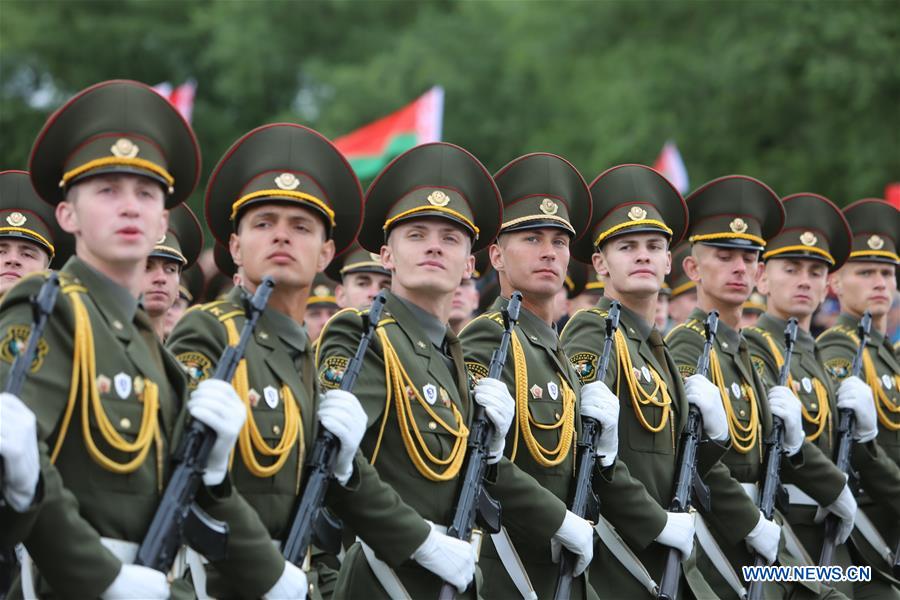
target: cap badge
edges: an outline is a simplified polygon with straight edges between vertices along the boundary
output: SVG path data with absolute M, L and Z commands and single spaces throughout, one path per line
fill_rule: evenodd
M 22 213 L 17 211 L 13 212 L 6 217 L 6 220 L 8 224 L 14 227 L 20 227 L 26 223 L 27 219 Z
M 330 295 L 330 291 L 328 287 L 324 285 L 319 285 L 314 288 L 313 292 L 315 296 L 323 297 Z
M 284 190 L 294 190 L 300 186 L 300 181 L 293 173 L 283 173 L 274 179 L 277 188 Z
M 880 236 L 876 234 L 869 237 L 867 244 L 870 249 L 875 250 L 879 250 L 883 248 L 885 242 Z
M 140 150 L 139 147 L 127 138 L 119 138 L 110 149 L 111 153 L 115 156 L 121 158 L 134 158 L 138 155 Z
M 540 204 L 539 209 L 545 214 L 550 216 L 555 215 L 558 211 L 558 204 L 549 198 L 544 198 Z
M 742 218 L 738 217 L 731 221 L 729 225 L 730 228 L 733 233 L 742 234 L 746 232 L 748 228 L 748 225 Z
M 631 220 L 636 221 L 646 218 L 647 214 L 646 210 L 639 206 L 632 206 L 627 215 Z
M 810 231 L 805 231 L 800 237 L 800 242 L 805 246 L 815 246 L 818 240 L 816 236 Z
M 443 207 L 447 205 L 450 201 L 450 197 L 442 191 L 436 190 L 431 193 L 427 198 L 428 202 L 434 206 Z

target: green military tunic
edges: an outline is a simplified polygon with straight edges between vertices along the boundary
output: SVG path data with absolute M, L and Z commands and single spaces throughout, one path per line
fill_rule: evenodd
M 671 501 L 677 469 L 678 443 L 687 418 L 686 396 L 678 371 L 658 331 L 634 312 L 622 305 L 617 341 L 613 348 L 604 382 L 620 400 L 618 461 L 611 472 L 593 480 L 603 516 L 611 523 L 658 583 L 670 548 L 655 542 L 667 521 L 667 507 Z M 611 302 L 610 298 L 602 298 L 597 307 L 577 312 L 566 325 L 561 338 L 567 355 L 584 385 L 597 380 L 600 354 L 606 334 L 605 321 Z M 604 545 L 598 544 L 590 570 L 590 581 L 600 597 L 647 597 L 647 591 L 623 567 Z M 700 445 L 698 456 L 698 472 L 708 482 L 727 474 L 718 459 L 727 448 L 708 441 Z M 709 597 L 712 593 L 690 559 L 683 564 L 687 584 L 696 597 Z
M 580 382 L 559 343 L 559 336 L 555 329 L 523 307 L 520 314 L 501 379 L 507 386 L 516 401 L 516 416 L 506 438 L 505 455 L 563 502 L 569 503 L 573 482 L 576 431 L 580 431 L 579 401 Z M 468 373 L 476 380 L 487 376 L 492 354 L 499 345 L 504 329 L 501 312 L 510 302 L 500 296 L 487 312 L 470 322 L 460 334 Z M 526 529 L 508 532 L 538 597 L 547 598 L 554 594 L 560 566 L 552 561 L 549 544 L 538 545 Z M 485 580 L 482 595 L 487 598 L 515 596 L 518 592 L 490 540 L 485 540 L 479 565 Z M 588 594 L 583 577 L 579 577 L 573 588 L 572 597 L 581 598 Z
M 445 324 L 414 304 L 388 293 L 383 315 L 364 360 L 354 392 L 368 415 L 368 426 L 360 448 L 385 482 L 392 486 L 403 499 L 424 518 L 441 526 L 450 522 L 458 495 L 467 431 L 474 411 L 462 348 Z M 531 543 L 545 545 L 563 523 L 565 504 L 503 458 L 489 473 L 488 490 L 503 505 L 503 522 L 512 531 L 529 531 Z M 343 372 L 359 343 L 363 313 L 348 308 L 331 319 L 321 334 L 317 359 L 319 380 L 324 388 L 338 388 Z M 347 552 L 335 593 L 337 597 L 387 598 L 368 565 L 358 542 Z M 397 575 L 413 598 L 436 596 L 442 581 L 410 559 L 394 568 Z M 474 597 L 476 586 L 470 586 L 467 597 Z
M 312 448 L 319 427 L 315 417 L 319 394 L 315 373 L 313 352 L 304 328 L 286 315 L 268 307 L 261 316 L 245 354 L 243 373 L 238 371 L 233 383 L 249 409 L 248 422 L 238 442 L 231 472 L 234 484 L 255 510 L 273 539 L 282 541 L 287 537 L 298 498 L 303 462 Z M 329 500 L 341 509 L 340 514 L 375 550 L 383 560 L 395 566 L 407 559 L 424 540 L 429 530 L 427 524 L 398 498 L 393 490 L 380 482 L 374 469 L 360 457 L 353 475 L 346 488 L 332 483 Z M 241 301 L 244 288 L 235 288 L 222 300 L 197 307 L 186 314 L 172 333 L 168 346 L 191 375 L 192 386 L 211 375 L 221 354 L 230 342 L 228 328 L 239 333 L 245 322 Z M 316 560 L 320 583 L 327 595 L 329 578 L 337 576 Z M 226 588 L 215 588 L 226 583 L 211 575 L 209 591 L 212 596 L 219 596 Z M 263 443 L 253 442 L 250 431 L 257 431 Z
M 184 426 L 187 382 L 179 363 L 157 342 L 146 314 L 139 310 L 135 297 L 76 257 L 71 258 L 60 272 L 62 288 L 21 395 L 37 417 L 40 440 L 46 443 L 63 485 L 47 485 L 39 513 L 24 543 L 41 572 L 37 582 L 38 593 L 95 598 L 115 579 L 121 562 L 100 544 L 100 536 L 141 543 L 156 509 L 168 476 L 170 455 Z M 227 480 L 215 489 L 202 488 L 197 500 L 212 516 L 230 523 L 229 557 L 222 562 L 235 593 L 261 596 L 281 575 L 278 556 L 252 510 Z M 27 337 L 31 321 L 30 295 L 36 294 L 45 277 L 36 275 L 23 281 L 4 298 L 0 320 L 0 376 L 6 376 L 15 353 Z M 73 373 L 73 354 L 77 341 L 83 354 Z M 44 481 L 52 481 L 53 471 L 44 472 Z M 144 420 L 148 407 L 157 411 Z M 70 398 L 70 387 L 80 386 Z
M 771 431 L 772 417 L 766 398 L 766 388 L 753 367 L 747 342 L 740 332 L 719 321 L 714 347 L 710 357 L 709 379 L 719 387 L 728 421 L 732 447 L 722 459 L 734 479 L 743 484 L 762 485 L 764 442 Z M 734 567 L 753 564 L 753 557 L 743 540 L 756 524 L 759 512 L 747 507 L 748 496 L 741 497 L 741 490 L 732 486 L 728 492 L 713 491 L 712 511 L 706 515 L 714 536 Z M 807 442 L 797 454 L 782 461 L 781 476 L 783 483 L 794 483 L 823 506 L 830 504 L 838 497 L 844 485 L 843 475 L 817 447 Z M 666 338 L 680 371 L 686 377 L 694 374 L 705 340 L 703 325 L 707 314 L 697 307 L 686 322 L 673 329 Z M 729 597 L 734 594 L 702 553 L 699 562 L 701 568 L 720 596 Z M 782 565 L 795 564 L 796 560 L 781 549 L 778 560 Z M 825 593 L 829 591 L 815 584 L 804 584 L 812 592 Z M 777 595 L 776 585 L 766 585 L 766 594 Z
M 826 456 L 834 457 L 837 450 L 838 430 L 837 387 L 828 374 L 820 351 L 809 331 L 798 330 L 790 367 L 791 387 L 803 404 L 803 424 L 808 440 L 822 450 Z M 870 505 L 876 502 L 896 518 L 900 516 L 900 505 L 895 501 L 900 495 L 900 469 L 887 455 L 876 439 L 864 444 L 855 444 L 851 456 L 851 464 L 867 494 L 857 497 L 861 509 L 868 511 Z M 784 331 L 788 322 L 764 312 L 755 326 L 742 330 L 749 344 L 753 364 L 767 388 L 777 384 L 785 354 Z M 819 556 L 824 538 L 824 526 L 814 522 L 816 506 L 793 503 L 785 516 L 810 555 L 814 560 Z M 852 550 L 850 545 L 846 544 L 836 548 L 836 563 L 845 567 L 854 564 L 873 564 L 882 570 L 887 567 L 868 552 L 868 545 L 860 546 L 863 556 Z M 854 585 L 848 582 L 835 583 L 835 588 L 852 597 Z

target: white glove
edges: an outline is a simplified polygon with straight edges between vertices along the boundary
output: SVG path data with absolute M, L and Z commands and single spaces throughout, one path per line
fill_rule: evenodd
M 597 381 L 584 386 L 581 391 L 580 413 L 582 417 L 592 418 L 601 425 L 601 433 L 595 450 L 603 467 L 608 467 L 615 462 L 618 449 L 618 428 L 620 404 L 619 400 L 602 381 Z
M 686 395 L 688 403 L 697 406 L 702 416 L 703 430 L 710 439 L 720 442 L 726 441 L 729 437 L 729 433 L 725 411 L 719 389 L 706 377 L 696 373 L 685 380 Z
M 318 418 L 324 428 L 340 440 L 340 446 L 335 465 L 335 477 L 341 485 L 345 485 L 352 475 L 354 459 L 365 431 L 367 423 L 367 416 L 356 396 L 349 392 L 337 389 L 326 391 L 318 409 Z
M 209 487 L 221 484 L 227 473 L 230 454 L 247 417 L 247 409 L 230 383 L 221 380 L 209 379 L 201 382 L 191 395 L 187 408 L 192 417 L 208 426 L 216 432 L 216 439 L 211 450 L 203 478 L 204 484 Z
M 865 443 L 876 438 L 878 433 L 876 411 L 873 395 L 871 388 L 857 376 L 850 376 L 843 380 L 839 388 L 837 404 L 838 408 L 853 410 L 855 417 L 855 427 L 853 433 L 853 439 L 858 442 Z
M 490 378 L 481 378 L 474 388 L 476 402 L 484 408 L 487 417 L 493 425 L 493 434 L 489 441 L 489 453 L 488 464 L 493 464 L 499 461 L 503 454 L 506 436 L 515 415 L 515 403 L 506 386 L 502 381 Z
M 461 593 L 465 592 L 475 574 L 475 548 L 469 543 L 446 535 L 432 529 L 427 538 L 414 553 L 411 558 L 424 568 L 430 571 L 445 581 L 453 585 Z
M 262 596 L 265 600 L 288 599 L 304 600 L 307 596 L 308 588 L 308 583 L 306 575 L 303 570 L 297 567 L 289 561 L 285 561 L 285 566 L 281 575 L 273 587 L 266 593 Z
M 682 555 L 682 560 L 686 560 L 691 554 L 693 550 L 695 531 L 694 513 L 681 513 L 669 512 L 667 515 L 667 520 L 666 524 L 661 532 L 657 537 L 655 541 L 659 543 L 679 550 Z
M 123 599 L 164 600 L 170 598 L 170 590 L 166 575 L 163 573 L 147 567 L 129 564 L 123 564 L 120 571 L 112 583 L 100 596 L 105 600 Z
M 805 433 L 803 429 L 801 411 L 802 407 L 800 401 L 791 390 L 784 386 L 776 386 L 769 389 L 767 397 L 773 415 L 781 418 L 784 423 L 784 450 L 788 456 L 793 456 L 799 451 L 805 439 Z
M 18 512 L 26 511 L 33 501 L 40 473 L 40 469 L 35 416 L 19 398 L 9 393 L 0 393 L 0 455 L 4 469 L 2 485 L 3 495 L 11 507 Z
M 755 552 L 765 558 L 768 564 L 774 563 L 777 557 L 781 529 L 778 524 L 765 518 L 761 511 L 758 522 L 745 539 L 746 544 Z
M 567 510 L 563 523 L 551 539 L 551 553 L 553 562 L 558 562 L 559 560 L 561 546 L 564 546 L 576 556 L 576 563 L 573 570 L 573 576 L 577 577 L 586 569 L 593 557 L 593 528 L 590 523 Z
M 834 515 L 840 519 L 837 540 L 838 544 L 843 544 L 848 538 L 854 527 L 857 508 L 857 503 L 848 485 L 845 485 L 837 499 L 831 504 L 826 507 L 818 507 L 814 520 L 817 523 L 822 522 L 829 513 Z

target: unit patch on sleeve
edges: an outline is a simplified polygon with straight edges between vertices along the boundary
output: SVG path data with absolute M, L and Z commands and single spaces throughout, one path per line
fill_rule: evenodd
M 340 387 L 343 375 L 349 363 L 349 359 L 341 356 L 329 356 L 324 362 L 320 370 L 320 384 L 326 389 L 337 389 Z
M 851 362 L 849 359 L 842 357 L 838 357 L 825 362 L 825 367 L 831 377 L 841 380 L 847 377 L 851 371 Z
M 465 365 L 468 372 L 472 378 L 476 383 L 482 378 L 488 377 L 489 369 L 480 363 L 472 361 L 466 361 Z
M 683 364 L 679 364 L 678 369 L 684 379 L 696 374 L 696 366 L 692 365 Z
M 587 383 L 591 382 L 596 378 L 599 356 L 596 354 L 588 352 L 581 352 L 573 355 L 570 359 L 577 374 L 582 383 Z
M 0 343 L 0 359 L 8 363 L 12 363 L 20 352 L 24 352 L 27 346 L 28 339 L 30 332 L 30 326 L 26 325 L 11 325 Z M 30 368 L 31 373 L 39 370 L 49 349 L 46 342 L 43 338 L 38 341 L 36 353 Z
M 176 358 L 182 365 L 189 378 L 189 389 L 195 389 L 200 382 L 206 379 L 211 375 L 212 369 L 212 363 L 210 359 L 203 354 L 195 351 L 180 353 Z

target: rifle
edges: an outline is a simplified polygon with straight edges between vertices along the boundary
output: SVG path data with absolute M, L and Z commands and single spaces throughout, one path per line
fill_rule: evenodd
M 853 411 L 848 409 L 839 409 L 840 418 L 838 431 L 839 437 L 836 465 L 847 477 L 852 487 L 856 479 L 856 474 L 853 470 L 850 460 L 853 444 L 853 438 L 855 426 L 855 417 Z M 829 514 L 825 519 L 825 537 L 819 559 L 819 566 L 829 566 L 833 564 L 834 553 L 837 546 L 837 540 L 839 520 L 835 515 Z M 865 311 L 857 327 L 857 332 L 859 339 L 859 345 L 851 367 L 851 375 L 858 377 L 862 370 L 864 354 L 871 328 L 872 319 L 870 311 Z
M 770 438 L 767 442 L 767 452 L 765 462 L 765 476 L 761 493 L 758 502 L 758 506 L 764 517 L 769 520 L 773 519 L 776 503 L 783 509 L 788 505 L 787 493 L 780 479 L 780 465 L 784 449 L 784 421 L 779 417 L 773 415 L 773 425 Z M 791 317 L 784 332 L 786 350 L 783 364 L 780 371 L 778 385 L 786 386 L 790 375 L 790 365 L 796 340 L 798 328 L 797 318 Z M 751 582 L 748 594 L 749 600 L 759 600 L 762 596 L 764 584 L 759 580 Z M 766 559 L 760 555 L 756 555 L 755 566 L 762 567 L 767 565 Z
M 592 418 L 582 416 L 582 434 L 577 443 L 577 469 L 571 511 L 580 517 L 595 521 L 600 511 L 600 503 L 592 489 L 591 482 L 597 456 L 595 450 L 601 431 L 600 423 Z M 620 315 L 620 305 L 618 301 L 612 301 L 605 321 L 606 335 L 597 373 L 597 380 L 601 381 L 605 378 L 612 350 L 614 336 L 618 328 Z M 576 560 L 571 552 L 563 547 L 560 561 L 557 585 L 554 596 L 556 600 L 567 600 L 571 595 L 571 589 L 574 579 L 573 571 Z
M 323 428 L 318 435 L 307 463 L 303 493 L 296 506 L 290 530 L 283 551 L 285 559 L 298 566 L 303 564 L 314 535 L 320 547 L 337 554 L 340 549 L 340 540 L 332 524 L 322 511 L 327 489 L 333 474 L 340 443 L 335 435 Z M 362 366 L 365 355 L 380 319 L 382 311 L 387 300 L 385 295 L 382 291 L 374 299 L 368 314 L 363 315 L 363 335 L 359 342 L 356 352 L 343 373 L 340 385 L 341 390 L 352 391 Z
M 447 532 L 448 536 L 467 541 L 471 539 L 476 524 L 491 533 L 499 533 L 501 526 L 501 508 L 498 502 L 490 496 L 484 488 L 484 477 L 487 470 L 488 442 L 494 428 L 485 415 L 484 409 L 478 403 L 474 403 L 474 415 L 467 442 L 466 468 L 461 483 L 457 502 L 452 522 Z M 489 369 L 488 378 L 500 379 L 506 361 L 513 330 L 518 321 L 522 298 L 521 292 L 514 291 L 506 307 L 501 312 L 504 323 L 504 329 L 499 347 L 492 353 Z M 439 600 L 452 600 L 456 594 L 456 587 L 444 581 L 439 594 Z
M 710 511 L 710 494 L 708 486 L 701 480 L 696 468 L 698 447 L 702 439 L 702 416 L 697 406 L 691 405 L 688 412 L 687 423 L 680 440 L 681 450 L 681 458 L 675 483 L 675 490 L 668 511 L 683 513 L 693 511 L 692 496 L 696 499 L 705 512 Z M 679 549 L 671 548 L 668 553 L 657 597 L 661 600 L 675 600 L 679 595 L 681 558 Z M 708 315 L 704 325 L 706 340 L 696 368 L 697 374 L 708 376 L 710 354 L 713 348 L 718 325 L 718 312 L 713 309 Z
M 48 319 L 53 312 L 60 287 L 59 274 L 52 271 L 37 293 L 30 298 L 30 302 L 32 310 L 32 324 L 24 352 L 17 353 L 9 372 L 8 378 L 3 391 L 18 397 L 21 393 L 27 373 L 33 362 Z M 18 562 L 14 548 L 0 548 L 0 598 L 4 597 L 13 581 Z M 4 463 L 0 459 L 0 488 L 4 478 Z
M 148 567 L 166 573 L 170 570 L 179 548 L 185 542 L 212 561 L 225 559 L 227 549 L 228 525 L 211 517 L 193 502 L 202 483 L 202 478 L 216 435 L 212 429 L 198 420 L 191 420 L 173 457 L 174 469 L 147 533 L 137 552 L 135 564 Z M 265 276 L 251 299 L 244 298 L 245 321 L 237 345 L 225 347 L 212 378 L 230 382 L 252 336 L 256 325 L 265 308 L 275 283 L 271 277 Z

